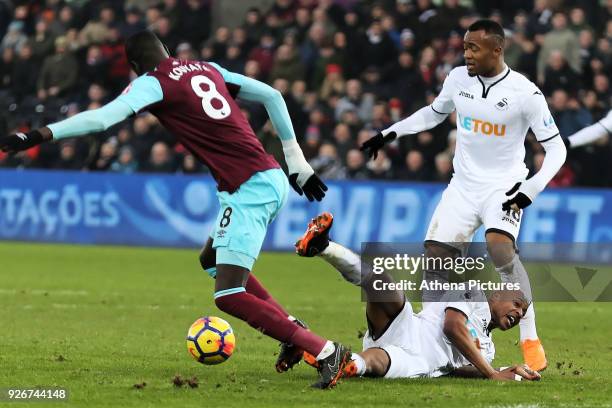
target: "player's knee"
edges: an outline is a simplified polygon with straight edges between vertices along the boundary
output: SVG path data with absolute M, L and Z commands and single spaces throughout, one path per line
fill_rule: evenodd
M 383 349 L 377 348 L 372 348 L 374 349 L 369 349 L 364 352 L 359 354 L 365 359 L 366 365 L 366 371 L 368 376 L 377 377 L 383 377 L 388 371 L 391 362 L 388 354 Z
M 203 270 L 209 274 L 212 278 L 216 278 L 216 267 L 214 253 L 213 251 L 208 251 L 206 247 L 199 253 L 199 262 Z
M 235 297 L 245 292 L 245 288 L 241 287 L 237 287 L 229 289 L 223 290 L 215 292 L 214 297 L 215 304 L 220 310 L 233 316 L 236 316 L 236 312 L 240 307 L 240 303 L 236 301 L 240 298 Z

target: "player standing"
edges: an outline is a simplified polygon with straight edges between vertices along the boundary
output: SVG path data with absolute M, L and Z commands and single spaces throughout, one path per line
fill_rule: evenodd
M 200 256 L 201 265 L 215 280 L 215 304 L 222 310 L 283 343 L 277 366 L 278 371 L 285 371 L 300 360 L 304 349 L 321 361 L 319 388 L 334 387 L 351 352 L 343 345 L 326 340 L 309 331 L 287 313 L 270 295 L 250 271 L 260 251 L 268 225 L 272 222 L 286 201 L 289 183 L 277 162 L 266 153 L 233 97 L 263 103 L 280 137 L 289 171 L 289 182 L 300 195 L 305 194 L 308 200 L 322 200 L 327 189 L 306 161 L 296 139 L 286 105 L 280 93 L 266 84 L 226 70 L 213 63 L 172 59 L 167 49 L 151 31 L 142 31 L 126 40 L 126 54 L 132 68 L 139 75 L 119 97 L 99 109 L 83 112 L 65 120 L 29 132 L 0 137 L 0 150 L 11 152 L 24 150 L 43 142 L 102 131 L 141 111 L 149 111 L 196 157 L 209 167 L 218 185 L 218 197 L 221 207 L 213 230 Z
M 464 37 L 464 55 L 466 66 L 455 67 L 448 75 L 439 94 L 432 104 L 384 130 L 363 144 L 362 149 L 375 157 L 379 149 L 396 138 L 428 130 L 442 122 L 455 109 L 457 113 L 457 145 L 453 162 L 454 174 L 433 215 L 426 236 L 426 257 L 458 255 L 471 240 L 476 229 L 484 225 L 488 250 L 502 281 L 521 282 L 521 288 L 531 302 L 531 293 L 527 273 L 515 250 L 523 209 L 531 204 L 564 163 L 566 156 L 566 148 L 547 106 L 546 100 L 536 85 L 521 74 L 510 69 L 504 62 L 504 31 L 498 23 L 490 20 L 479 20 L 470 26 Z M 520 336 L 524 359 L 531 368 L 539 371 L 547 367 L 545 354 L 536 330 L 533 303 L 520 324 Z M 527 180 L 528 170 L 524 163 L 525 150 L 524 141 L 529 127 L 547 152 L 541 170 Z M 447 280 L 449 271 L 426 270 L 424 278 L 429 280 Z M 423 302 L 436 301 L 440 293 L 425 292 Z

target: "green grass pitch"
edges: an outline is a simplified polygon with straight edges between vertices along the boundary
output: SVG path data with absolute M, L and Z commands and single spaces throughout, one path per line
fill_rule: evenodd
M 548 354 L 549 366 L 540 383 L 498 383 L 481 380 L 438 379 L 393 381 L 369 379 L 346 379 L 333 391 L 320 391 L 308 387 L 316 378 L 316 371 L 303 364 L 287 374 L 277 374 L 273 366 L 278 348 L 277 343 L 244 324 L 217 311 L 212 300 L 212 280 L 199 269 L 196 250 L 181 250 L 0 243 L 0 387 L 59 386 L 70 390 L 69 402 L 59 403 L 31 403 L 35 406 L 124 407 L 233 407 L 311 406 L 484 407 L 611 406 L 612 332 L 612 303 L 537 303 L 538 328 Z M 338 274 L 319 259 L 302 259 L 290 254 L 264 253 L 256 264 L 255 273 L 289 312 L 306 320 L 314 331 L 360 349 L 359 332 L 365 330 L 364 307 L 357 289 L 342 281 Z M 232 358 L 222 365 L 209 367 L 198 364 L 186 353 L 185 338 L 187 328 L 198 317 L 209 314 L 222 316 L 232 324 L 237 336 L 237 348 Z M 497 366 L 520 362 L 520 351 L 517 345 L 518 328 L 506 333 L 496 332 Z M 177 374 L 187 378 L 198 377 L 199 388 L 175 387 L 171 380 Z M 2 406 L 27 406 L 32 404 L 0 402 Z M 144 382 L 146 387 L 137 390 L 133 385 Z

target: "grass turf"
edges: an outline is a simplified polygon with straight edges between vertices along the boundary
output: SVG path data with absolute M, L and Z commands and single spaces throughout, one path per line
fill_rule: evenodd
M 611 406 L 612 330 L 612 303 L 553 303 L 537 305 L 538 327 L 548 353 L 549 367 L 540 383 L 503 383 L 461 379 L 395 380 L 353 379 L 344 381 L 334 391 L 319 391 L 308 387 L 316 378 L 315 370 L 303 364 L 289 373 L 278 375 L 273 368 L 278 344 L 244 324 L 217 311 L 212 300 L 212 280 L 198 268 L 197 251 L 181 250 L 0 243 L 0 387 L 58 386 L 68 388 L 70 395 L 68 403 L 49 403 L 44 406 L 175 407 L 365 406 L 507 407 L 512 406 Z M 290 313 L 305 319 L 316 332 L 360 349 L 359 333 L 365 330 L 364 307 L 357 289 L 339 279 L 339 275 L 319 259 L 302 259 L 289 254 L 266 253 L 261 256 L 254 272 Z M 184 338 L 188 327 L 196 318 L 208 314 L 222 316 L 233 325 L 237 338 L 237 348 L 233 357 L 222 365 L 209 367 L 198 364 L 187 354 Z M 496 332 L 497 366 L 520 362 L 516 329 L 505 333 Z M 175 387 L 171 379 L 177 374 L 187 378 L 197 376 L 199 388 Z M 29 404 L 1 403 L 7 406 L 24 406 Z M 134 384 L 147 384 L 143 389 L 134 389 Z

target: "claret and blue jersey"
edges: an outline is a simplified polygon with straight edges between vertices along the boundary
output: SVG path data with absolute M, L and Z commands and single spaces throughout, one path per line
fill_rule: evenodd
M 155 71 L 146 74 L 134 80 L 117 100 L 126 103 L 135 113 L 146 110 L 155 115 L 166 129 L 173 133 L 188 150 L 209 167 L 218 184 L 219 191 L 233 192 L 255 173 L 279 167 L 278 163 L 266 153 L 233 97 L 242 94 L 241 89 L 244 84 L 243 77 L 229 72 L 213 64 L 197 61 L 185 61 L 169 58 L 160 63 Z M 260 91 L 257 81 L 246 86 L 253 94 Z

